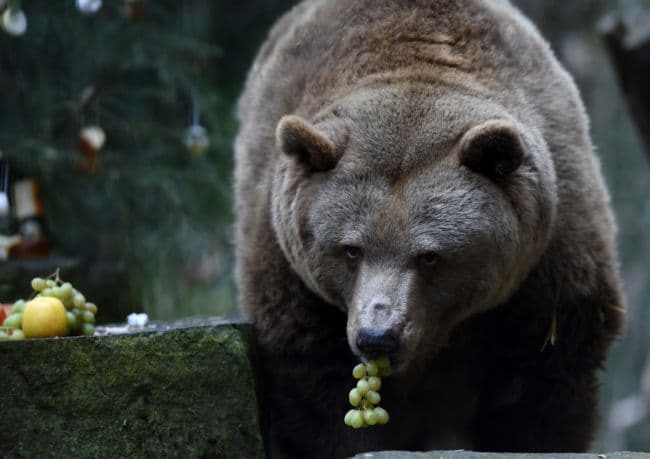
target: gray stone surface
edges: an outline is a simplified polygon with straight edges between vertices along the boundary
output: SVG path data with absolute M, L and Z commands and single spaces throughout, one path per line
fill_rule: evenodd
M 74 458 L 97 457 L 162 458 L 169 457 L 264 458 L 264 447 L 260 429 L 250 345 L 251 326 L 243 323 L 211 320 L 198 324 L 179 323 L 155 327 L 147 332 L 112 336 L 62 338 L 0 343 L 0 379 L 2 390 L 2 411 L 0 415 L 0 456 L 35 458 L 57 457 Z
M 621 452 L 601 454 L 582 454 L 570 453 L 556 454 L 512 453 L 481 453 L 465 451 L 441 451 L 419 452 L 389 451 L 375 452 L 358 454 L 352 459 L 646 459 L 650 458 L 650 454 L 645 453 L 627 452 Z

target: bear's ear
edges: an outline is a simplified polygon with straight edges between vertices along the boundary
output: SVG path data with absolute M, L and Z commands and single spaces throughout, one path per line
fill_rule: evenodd
M 506 177 L 517 169 L 522 163 L 524 156 L 524 144 L 515 126 L 505 120 L 490 120 L 469 129 L 462 138 L 460 144 L 460 164 L 464 165 L 475 172 L 483 174 L 493 179 L 501 179 Z
M 339 150 L 331 137 L 321 130 L 316 128 L 307 121 L 300 117 L 295 115 L 287 115 L 282 118 L 278 125 L 276 133 L 277 144 L 279 149 L 288 155 L 294 156 L 311 171 L 324 171 L 332 169 L 337 163 L 340 157 Z

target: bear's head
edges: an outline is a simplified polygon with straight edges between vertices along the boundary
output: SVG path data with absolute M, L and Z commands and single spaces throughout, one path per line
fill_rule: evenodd
M 555 175 L 550 155 L 541 135 L 496 102 L 480 94 L 431 85 L 413 83 L 366 88 L 340 99 L 309 121 L 298 115 L 284 116 L 276 130 L 280 158 L 275 169 L 272 202 L 273 225 L 285 256 L 308 287 L 347 315 L 347 335 L 351 351 L 360 356 L 389 355 L 397 372 L 434 355 L 461 321 L 503 303 L 514 293 L 541 256 L 549 240 L 556 207 Z

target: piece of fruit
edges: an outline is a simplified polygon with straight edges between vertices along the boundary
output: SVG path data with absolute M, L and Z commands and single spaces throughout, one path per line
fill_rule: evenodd
M 68 311 L 66 313 L 66 317 L 69 331 L 73 331 L 77 330 L 78 326 L 78 322 L 77 318 L 72 312 Z
M 388 412 L 383 408 L 376 406 L 380 403 L 381 399 L 379 392 L 382 385 L 381 377 L 390 373 L 390 361 L 387 357 L 383 356 L 373 360 L 358 364 L 353 369 L 352 374 L 354 378 L 358 380 L 355 388 L 350 391 L 348 397 L 350 404 L 357 409 L 348 410 L 344 418 L 344 423 L 356 429 L 362 427 L 372 426 L 378 424 L 386 424 L 389 419 Z
M 85 306 L 86 301 L 84 295 L 79 292 L 74 292 L 72 299 L 73 305 L 78 308 L 81 308 Z
M 93 313 L 89 311 L 83 311 L 81 314 L 81 318 L 84 323 L 88 323 L 93 324 L 95 323 L 95 317 Z
M 33 279 L 32 278 L 31 285 L 32 289 L 35 291 L 39 292 L 46 288 L 46 281 L 43 279 L 38 277 Z
M 0 325 L 11 313 L 12 305 L 10 304 L 0 304 Z
M 377 424 L 377 416 L 374 409 L 370 409 L 368 408 L 364 410 L 363 415 L 365 423 L 369 425 L 370 426 Z
M 364 424 L 364 419 L 362 413 L 358 410 L 354 410 L 350 417 L 350 424 L 353 428 L 357 429 L 363 426 Z
M 357 383 L 357 388 L 359 392 L 360 392 L 362 396 L 366 394 L 369 390 L 369 386 L 367 380 L 363 379 L 360 379 Z
M 379 407 L 377 407 L 374 409 L 377 416 L 377 424 L 383 425 L 388 423 L 389 419 L 389 415 L 387 411 L 383 408 Z
M 10 334 L 8 340 L 21 340 L 25 339 L 25 336 L 23 331 L 19 329 L 15 329 L 11 335 Z
M 351 418 L 355 410 L 350 409 L 346 414 L 344 418 L 344 423 L 349 426 L 351 426 Z M 1 337 L 0 339 L 2 339 Z
M 22 327 L 25 337 L 30 338 L 44 338 L 60 336 L 64 336 L 68 334 L 68 322 L 64 305 L 59 299 L 45 296 L 38 296 L 26 304 L 22 319 Z
M 26 302 L 25 301 L 21 299 L 22 300 L 18 300 L 12 305 L 11 310 L 11 314 L 18 313 L 23 313 Z
M 73 295 L 73 288 L 71 283 L 67 282 L 64 282 L 60 287 L 61 294 L 64 299 L 69 298 Z
M 363 396 L 362 395 L 357 388 L 354 388 L 350 391 L 349 396 L 349 401 L 351 405 L 355 407 L 359 406 Z
M 368 378 L 368 382 L 369 388 L 372 391 L 379 391 L 381 387 L 381 379 L 376 376 L 372 376 Z
M 16 329 L 21 328 L 21 324 L 23 315 L 22 313 L 14 313 L 16 314 L 12 314 L 3 321 L 3 327 L 18 328 Z
M 88 323 L 84 323 L 82 327 L 82 331 L 83 335 L 88 336 L 93 336 L 95 331 L 95 328 L 93 324 Z
M 379 368 L 374 360 L 370 360 L 366 365 L 366 369 L 368 376 L 377 376 L 379 372 Z
M 365 394 L 365 396 L 366 400 L 370 403 L 374 405 L 380 404 L 379 403 L 381 399 L 381 398 L 378 392 L 370 390 Z
M 360 379 L 366 376 L 366 369 L 364 364 L 360 363 L 354 367 L 354 368 L 352 372 L 354 378 L 356 379 Z

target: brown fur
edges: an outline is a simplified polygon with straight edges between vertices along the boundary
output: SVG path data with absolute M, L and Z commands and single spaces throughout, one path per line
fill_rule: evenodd
M 255 323 L 264 367 L 263 380 L 274 445 L 289 457 L 343 458 L 363 450 L 457 448 L 499 451 L 583 451 L 588 447 L 596 424 L 598 372 L 621 325 L 623 308 L 616 264 L 613 221 L 579 92 L 532 25 L 504 0 L 315 0 L 301 3 L 275 24 L 252 69 L 239 108 L 241 127 L 236 144 L 236 229 L 237 277 L 242 311 Z M 355 344 L 360 328 L 389 328 L 399 336 L 400 348 L 390 356 L 396 373 L 383 382 L 382 403 L 392 415 L 389 425 L 356 431 L 343 425 L 353 365 L 363 353 Z M 347 246 L 359 247 L 364 257 L 346 261 Z M 437 264 L 423 264 L 424 254 L 437 254 Z

